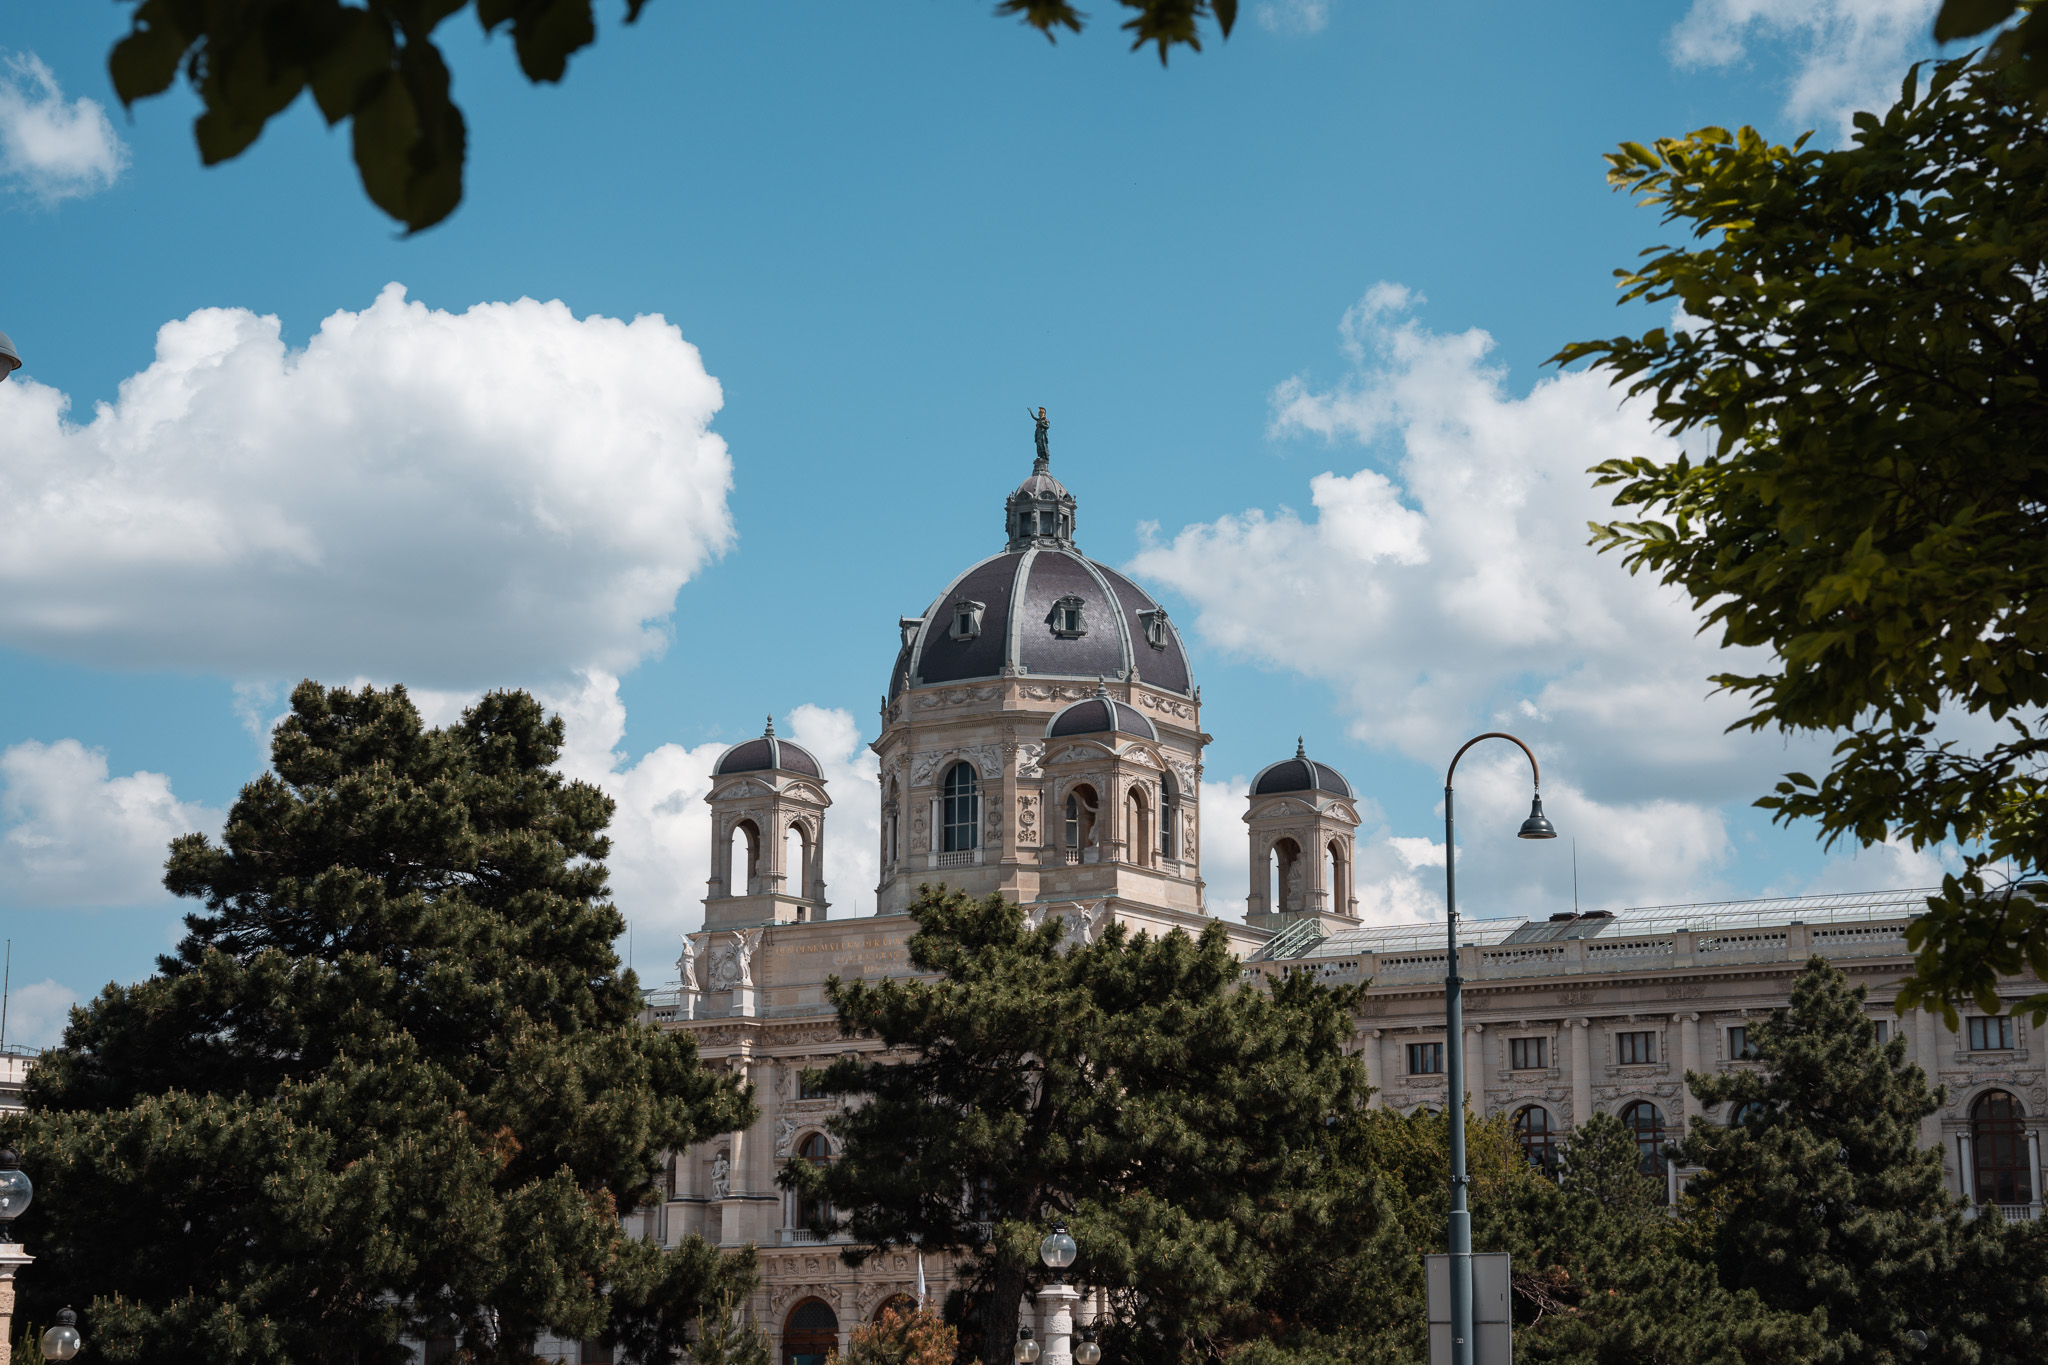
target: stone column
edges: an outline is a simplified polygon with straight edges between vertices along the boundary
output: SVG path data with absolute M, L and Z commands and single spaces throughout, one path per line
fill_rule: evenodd
M 1485 1066 L 1486 1044 L 1483 1036 L 1485 1029 L 1484 1024 L 1467 1024 L 1464 1044 L 1466 1052 L 1465 1069 L 1470 1101 L 1469 1109 L 1474 1118 L 1483 1119 L 1487 1116 L 1487 1074 Z
M 712 1191 L 719 1204 L 720 1242 L 726 1245 L 743 1244 L 751 1239 L 744 1224 L 747 1205 L 742 1197 L 754 1187 L 749 1164 L 752 1144 L 749 1130 L 741 1129 L 727 1135 L 729 1162 L 727 1193 L 722 1198 Z M 743 1085 L 749 1080 L 751 1068 L 745 1058 L 735 1060 L 734 1069 Z
M 1570 1044 L 1573 1127 L 1577 1129 L 1585 1124 L 1592 1115 L 1592 1083 L 1590 1053 L 1590 1020 L 1581 1018 L 1568 1021 L 1571 1032 Z
M 1959 1182 L 1964 1200 L 1974 1207 L 1977 1201 L 1977 1193 L 1975 1187 L 1974 1156 L 1972 1136 L 1967 1130 L 1957 1134 L 1959 1169 Z
M 1403 1043 L 1399 1035 L 1391 1031 L 1382 1030 L 1375 1033 L 1380 1039 L 1380 1048 L 1384 1064 L 1384 1073 L 1390 1082 L 1396 1077 L 1403 1074 Z M 1395 1091 L 1389 1085 L 1382 1088 L 1382 1103 L 1389 1107 L 1395 1107 Z
M 15 1300 L 14 1278 L 17 1271 L 33 1261 L 21 1245 L 11 1241 L 0 1242 L 0 1365 L 9 1365 L 11 1349 L 11 1322 Z
M 1384 1065 L 1384 1049 L 1381 1041 L 1383 1030 L 1373 1029 L 1367 1032 L 1367 1044 L 1362 1050 L 1367 1067 L 1369 1083 L 1381 1094 L 1383 1105 L 1388 1089 L 1389 1078 Z
M 1072 1286 L 1062 1283 L 1045 1285 L 1037 1293 L 1038 1334 L 1041 1348 L 1040 1365 L 1073 1365 L 1072 1346 L 1075 1307 L 1081 1296 Z
M 2043 1199 L 2041 1184 L 2042 1173 L 2038 1131 L 2030 1129 L 2027 1134 L 2031 1183 L 2030 1216 L 2036 1220 L 2041 1218 Z
M 1699 1114 L 1698 1101 L 1684 1080 L 1685 1073 L 1700 1070 L 1696 1023 L 1700 1016 L 1696 1013 L 1680 1013 L 1671 1018 L 1679 1040 L 1681 1137 L 1690 1132 L 1691 1120 Z

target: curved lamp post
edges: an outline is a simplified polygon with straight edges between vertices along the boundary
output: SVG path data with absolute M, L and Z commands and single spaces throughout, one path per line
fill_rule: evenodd
M 76 1314 L 68 1306 L 57 1313 L 57 1325 L 49 1329 L 42 1335 L 40 1346 L 43 1357 L 48 1361 L 69 1361 L 77 1354 L 82 1344 L 82 1339 L 76 1328 Z
M 1540 770 L 1533 752 L 1518 737 L 1502 732 L 1488 732 L 1467 741 L 1456 753 L 1447 772 L 1444 792 L 1448 951 L 1446 983 L 1446 1029 L 1449 1151 L 1451 1166 L 1451 1209 L 1449 1219 L 1449 1275 L 1452 1365 L 1473 1365 L 1473 1295 L 1464 1126 L 1464 1057 L 1457 911 L 1455 895 L 1455 848 L 1452 780 L 1458 762 L 1469 749 L 1486 739 L 1506 739 L 1521 748 L 1531 763 L 1534 795 L 1530 814 L 1517 833 L 1523 839 L 1554 839 L 1557 833 L 1544 814 L 1540 794 Z
M 8 336 L 4 332 L 0 332 L 0 381 L 4 381 L 12 371 L 21 367 L 22 363 L 21 357 Z

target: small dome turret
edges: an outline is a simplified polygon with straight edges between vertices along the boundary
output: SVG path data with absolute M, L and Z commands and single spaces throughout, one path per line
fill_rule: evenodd
M 1133 707 L 1108 697 L 1105 687 L 1098 683 L 1097 695 L 1069 705 L 1055 714 L 1048 723 L 1045 734 L 1048 739 L 1107 733 L 1128 734 L 1157 743 L 1159 736 L 1151 720 Z
M 1349 799 L 1354 798 L 1353 789 L 1341 773 L 1327 765 L 1308 758 L 1302 740 L 1298 737 L 1296 754 L 1293 758 L 1269 765 L 1257 774 L 1251 783 L 1251 796 L 1261 796 L 1313 790 L 1326 792 Z
M 821 769 L 815 757 L 802 747 L 775 735 L 771 716 L 768 721 L 762 737 L 736 745 L 722 756 L 715 767 L 715 776 L 754 771 L 780 770 L 817 778 L 822 778 Z

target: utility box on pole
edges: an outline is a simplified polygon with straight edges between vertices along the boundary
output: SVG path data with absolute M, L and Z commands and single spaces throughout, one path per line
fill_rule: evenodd
M 1505 1253 L 1475 1253 L 1470 1256 L 1473 1291 L 1473 1365 L 1512 1365 L 1510 1256 Z M 1424 1257 L 1429 1329 L 1429 1365 L 1450 1365 L 1452 1354 L 1450 1289 L 1450 1256 L 1439 1254 Z

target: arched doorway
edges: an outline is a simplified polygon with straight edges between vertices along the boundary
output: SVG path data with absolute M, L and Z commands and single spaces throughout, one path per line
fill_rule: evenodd
M 807 1298 L 793 1306 L 785 1322 L 782 1343 L 782 1365 L 825 1365 L 828 1358 L 837 1351 L 839 1324 L 834 1310 L 820 1298 Z
M 1303 871 L 1301 849 L 1293 839 L 1284 836 L 1274 841 L 1268 860 L 1270 904 L 1277 912 L 1305 909 L 1305 875 Z
M 1538 1105 L 1529 1105 L 1518 1111 L 1513 1120 L 1514 1131 L 1524 1156 L 1547 1175 L 1554 1174 L 1556 1162 L 1555 1132 L 1548 1110 Z
M 2005 1205 L 2023 1205 L 2033 1203 L 2034 1194 L 2022 1105 L 2015 1097 L 2001 1090 L 1993 1090 L 1980 1097 L 1971 1108 L 1971 1133 L 1974 1158 L 1975 1191 L 1978 1202 Z

